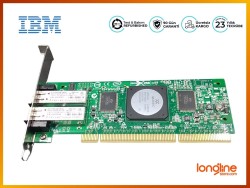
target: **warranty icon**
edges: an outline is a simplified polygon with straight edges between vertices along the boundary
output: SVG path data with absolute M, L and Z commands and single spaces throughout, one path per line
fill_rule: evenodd
M 153 32 L 158 33 L 162 31 L 163 31 L 164 27 L 164 19 L 162 17 L 158 16 L 155 16 L 151 18 L 149 22 L 149 27 Z
M 157 30 L 161 27 L 162 23 L 162 21 L 157 19 L 153 21 L 153 25 Z

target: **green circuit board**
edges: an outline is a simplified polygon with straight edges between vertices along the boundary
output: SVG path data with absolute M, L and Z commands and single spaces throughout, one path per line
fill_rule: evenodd
M 34 143 L 50 143 L 56 134 L 75 134 L 81 136 L 81 142 L 174 142 L 178 141 L 181 142 L 231 142 L 231 136 L 235 131 L 225 81 L 224 79 L 203 79 L 169 80 L 130 81 L 84 82 L 48 82 L 49 72 L 54 58 L 48 45 L 39 46 L 40 53 L 44 54 L 44 57 L 33 101 L 29 104 L 30 108 L 30 115 L 25 121 L 27 128 L 24 140 L 22 160 L 27 161 L 32 151 Z
M 50 82 L 43 86 L 41 93 L 37 89 L 39 100 L 34 102 L 32 108 L 36 109 L 35 112 L 37 116 L 41 115 L 39 109 L 48 110 L 53 109 L 51 116 L 44 119 L 34 117 L 33 122 L 37 121 L 44 124 L 34 126 L 27 130 L 25 142 L 44 143 L 51 142 L 54 134 L 82 134 L 82 142 L 109 141 L 175 141 L 177 135 L 179 135 L 179 141 L 230 141 L 230 134 L 235 134 L 230 106 L 224 79 L 204 79 L 200 80 L 170 80 L 148 81 L 80 82 L 63 82 L 59 83 Z M 75 110 L 82 110 L 80 115 L 62 114 L 58 110 L 69 110 L 71 106 Z M 58 92 L 56 96 L 48 99 L 54 92 Z M 53 114 L 56 108 L 57 114 Z M 66 94 L 70 91 L 70 95 Z

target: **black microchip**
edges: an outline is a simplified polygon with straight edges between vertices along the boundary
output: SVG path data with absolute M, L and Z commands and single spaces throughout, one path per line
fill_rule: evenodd
M 113 92 L 103 92 L 105 93 L 101 93 L 100 107 L 100 111 L 105 112 L 115 111 L 116 110 L 117 102 L 117 93 Z
M 126 113 L 127 118 L 131 120 L 153 120 L 155 121 L 160 120 L 158 121 L 165 120 L 168 116 L 168 105 L 167 88 L 164 86 L 134 86 L 127 89 Z
M 195 111 L 196 109 L 196 105 L 194 91 L 190 91 L 186 90 L 184 91 L 178 91 L 178 106 L 180 111 Z

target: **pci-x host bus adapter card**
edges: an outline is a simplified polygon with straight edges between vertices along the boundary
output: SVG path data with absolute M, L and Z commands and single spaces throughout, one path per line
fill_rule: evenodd
M 54 134 L 80 134 L 82 142 L 127 142 L 176 142 L 177 136 L 179 142 L 230 142 L 231 138 L 230 135 L 235 133 L 228 96 L 224 79 L 205 79 L 183 80 L 160 80 L 138 81 L 82 82 L 47 82 L 50 68 L 53 58 L 50 48 L 47 46 L 39 46 L 40 52 L 44 54 L 44 59 L 41 71 L 35 92 L 35 96 L 30 106 L 31 109 L 29 117 L 26 121 L 27 129 L 23 145 L 24 149 L 22 160 L 27 160 L 31 153 L 34 143 L 50 143 Z

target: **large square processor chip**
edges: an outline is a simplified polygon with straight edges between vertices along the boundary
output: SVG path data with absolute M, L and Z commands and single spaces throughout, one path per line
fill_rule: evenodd
M 190 91 L 187 90 L 183 91 L 178 91 L 178 107 L 180 111 L 194 111 L 196 110 L 196 106 L 195 97 L 194 91 Z
M 167 92 L 167 88 L 164 86 L 131 86 L 127 91 L 126 113 L 127 118 L 131 120 L 160 120 L 158 121 L 165 120 L 168 116 L 168 107 Z
M 101 93 L 100 106 L 100 111 L 105 112 L 111 112 L 116 110 L 117 102 L 117 93 L 113 92 L 103 92 L 105 93 Z

